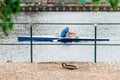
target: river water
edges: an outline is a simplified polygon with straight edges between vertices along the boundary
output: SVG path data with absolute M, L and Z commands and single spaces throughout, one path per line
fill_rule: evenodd
M 92 25 L 78 25 L 70 24 L 68 25 L 67 23 L 119 23 L 120 19 L 120 12 L 21 12 L 14 16 L 13 15 L 13 19 L 14 23 L 66 23 L 66 24 L 53 25 L 49 24 L 37 24 L 33 25 L 33 36 L 48 35 L 50 35 L 59 36 L 61 29 L 62 29 L 67 26 L 71 27 L 70 28 L 70 31 L 76 32 L 78 37 L 93 38 L 94 38 L 94 26 Z M 94 42 L 88 41 L 83 41 L 81 42 L 64 43 L 54 42 L 33 42 L 33 61 L 36 62 L 42 62 L 61 61 L 69 61 L 88 62 L 94 62 Z M 30 52 L 31 50 L 30 45 L 21 45 L 24 44 L 30 44 L 30 42 L 19 42 L 17 39 L 18 36 L 29 36 L 30 34 L 30 28 L 29 24 L 15 24 L 14 27 L 14 28 L 10 33 L 8 37 L 5 37 L 3 34 L 0 40 L 0 43 L 3 44 L 10 44 L 8 45 L 0 45 L 0 61 L 4 62 L 5 61 L 11 60 L 17 62 L 30 62 Z M 97 61 L 108 61 L 112 62 L 114 61 L 119 62 L 120 60 L 119 58 L 120 54 L 120 36 L 120 25 L 116 25 L 109 24 L 107 25 L 97 25 L 97 38 L 108 38 L 111 40 L 109 41 L 97 42 L 97 44 L 101 44 L 102 45 L 97 45 Z M 15 44 L 19 44 L 20 45 L 15 45 Z M 55 45 L 53 44 L 57 44 L 58 45 Z M 52 45 L 48 45 L 51 44 L 52 44 Z

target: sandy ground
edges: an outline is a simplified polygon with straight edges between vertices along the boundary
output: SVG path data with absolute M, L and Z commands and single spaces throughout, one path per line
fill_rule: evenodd
M 114 62 L 100 62 L 96 63 L 86 62 L 65 62 L 68 64 L 76 65 L 78 68 L 79 69 L 71 70 L 63 68 L 61 64 L 63 62 L 45 62 L 35 63 L 31 63 L 21 62 L 23 63 L 17 62 L 10 62 L 2 63 L 1 61 L 0 66 L 0 80 L 120 80 L 120 63 Z

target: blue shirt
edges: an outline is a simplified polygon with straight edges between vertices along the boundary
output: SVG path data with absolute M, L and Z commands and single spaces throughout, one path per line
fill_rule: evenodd
M 63 29 L 60 35 L 62 37 L 66 37 L 66 33 L 69 32 L 68 28 L 64 28 L 66 29 Z

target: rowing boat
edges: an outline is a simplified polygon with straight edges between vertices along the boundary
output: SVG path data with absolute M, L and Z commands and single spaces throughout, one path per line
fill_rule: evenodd
M 95 38 L 84 38 L 72 37 L 70 38 L 62 37 L 48 36 L 32 36 L 32 41 L 51 41 L 51 42 L 55 41 L 60 42 L 73 42 L 86 41 L 96 41 L 94 40 L 99 41 L 109 41 L 109 39 L 105 38 L 93 39 Z M 19 36 L 18 39 L 18 41 L 30 41 L 31 39 L 31 37 L 29 36 Z

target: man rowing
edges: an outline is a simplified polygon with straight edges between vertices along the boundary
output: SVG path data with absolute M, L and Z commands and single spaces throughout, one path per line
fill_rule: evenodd
M 64 28 L 61 32 L 60 36 L 63 37 L 69 37 L 67 38 L 72 37 L 70 36 L 77 34 L 73 32 L 71 32 L 69 31 L 69 27 L 65 27 L 67 28 Z

